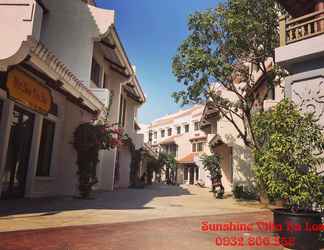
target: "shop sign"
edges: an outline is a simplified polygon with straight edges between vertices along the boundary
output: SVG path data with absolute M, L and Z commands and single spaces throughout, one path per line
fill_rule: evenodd
M 12 69 L 8 74 L 6 86 L 8 90 L 9 96 L 18 102 L 36 111 L 44 113 L 48 113 L 50 111 L 52 103 L 52 97 L 49 89 L 30 76 L 26 73 L 22 71 L 17 69 Z

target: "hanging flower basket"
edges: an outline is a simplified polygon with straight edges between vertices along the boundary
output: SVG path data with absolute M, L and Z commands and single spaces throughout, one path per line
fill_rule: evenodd
M 128 136 L 124 133 L 123 129 L 120 128 L 115 125 L 104 124 L 88 123 L 84 123 L 79 125 L 76 129 L 74 133 L 73 141 L 73 145 L 77 153 L 77 159 L 79 182 L 79 189 L 81 198 L 89 198 L 93 186 L 98 182 L 96 174 L 96 168 L 99 161 L 99 150 L 111 150 L 122 145 L 123 141 L 127 140 Z

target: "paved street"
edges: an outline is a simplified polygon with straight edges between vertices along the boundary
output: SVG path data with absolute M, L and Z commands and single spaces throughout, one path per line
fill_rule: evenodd
M 96 198 L 93 200 L 84 200 L 76 199 L 71 197 L 59 198 L 26 199 L 7 201 L 1 201 L 0 212 L 0 232 L 70 226 L 113 223 L 128 222 L 175 217 L 181 217 L 211 215 L 230 213 L 261 211 L 258 203 L 248 203 L 250 204 L 239 203 L 230 198 L 222 200 L 215 200 L 209 190 L 193 186 L 185 186 L 179 187 L 163 185 L 155 185 L 144 189 L 122 189 L 115 192 L 103 192 L 95 194 Z
M 116 192 L 97 193 L 95 200 L 82 200 L 67 198 L 25 200 L 2 202 L 0 215 L 0 250 L 107 250 L 173 250 L 219 249 L 224 248 L 227 243 L 219 241 L 227 237 L 243 238 L 243 245 L 234 247 L 226 247 L 226 249 L 283 249 L 280 247 L 269 247 L 263 243 L 258 246 L 252 247 L 254 237 L 260 236 L 264 239 L 273 239 L 272 233 L 260 231 L 255 223 L 271 221 L 271 213 L 265 209 L 260 209 L 258 204 L 252 203 L 238 203 L 230 198 L 216 201 L 208 190 L 195 187 L 175 187 L 162 185 L 143 189 L 120 190 Z M 202 221 L 219 224 L 230 223 L 253 224 L 253 231 L 249 232 L 227 231 L 202 232 Z M 24 204 L 24 209 L 19 208 Z

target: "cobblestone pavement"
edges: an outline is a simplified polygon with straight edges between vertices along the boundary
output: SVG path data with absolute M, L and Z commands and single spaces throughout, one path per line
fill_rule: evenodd
M 92 200 L 82 200 L 69 197 L 33 199 L 27 199 L 7 201 L 0 201 L 0 232 L 72 226 L 114 223 L 138 221 L 175 217 L 183 217 L 247 212 L 262 211 L 258 204 L 237 202 L 230 198 L 220 200 L 216 200 L 208 190 L 193 186 L 183 186 L 179 187 L 163 185 L 156 185 L 143 189 L 129 189 L 119 190 L 115 192 L 101 192 L 96 194 L 96 199 Z
M 257 236 L 269 239 L 273 238 L 272 233 L 260 232 L 254 223 L 252 233 L 234 232 L 201 232 L 201 226 L 203 221 L 207 221 L 210 223 L 220 223 L 239 222 L 243 224 L 259 221 L 271 221 L 271 214 L 268 210 L 267 212 L 261 212 L 233 214 L 177 218 L 152 220 L 126 223 L 107 224 L 69 227 L 4 233 L 0 233 L 0 249 L 5 250 L 106 250 L 195 250 L 199 249 L 203 250 L 226 249 L 260 249 L 264 250 L 277 249 L 284 249 L 281 247 L 270 247 L 264 244 L 260 243 L 254 247 L 250 246 Z M 216 244 L 216 236 L 219 240 L 225 237 L 244 237 L 243 246 L 229 247 L 224 246 L 225 242 L 218 242 L 218 247 Z

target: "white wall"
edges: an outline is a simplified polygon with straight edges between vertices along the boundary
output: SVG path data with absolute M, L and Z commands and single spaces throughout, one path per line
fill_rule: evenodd
M 43 0 L 44 4 L 48 8 L 49 12 L 43 19 L 43 27 L 41 35 L 41 42 L 51 51 L 82 81 L 86 84 L 89 84 L 93 49 L 93 39 L 99 36 L 98 29 L 95 20 L 86 4 L 79 0 L 54 0 Z
M 25 1 L 17 0 L 5 1 L 1 0 L 0 11 L 0 28 L 2 35 L 1 41 L 0 52 L 0 65 L 2 60 L 7 59 L 13 57 L 18 51 L 22 49 L 22 43 L 27 41 L 27 39 L 29 36 L 36 40 L 38 40 L 40 36 L 40 31 L 42 23 L 42 19 L 43 11 L 41 7 L 37 4 L 35 0 L 23 0 Z M 13 63 L 18 63 L 21 61 L 13 61 Z M 28 54 L 24 54 L 20 56 L 25 56 Z M 22 60 L 25 58 L 20 58 L 18 59 Z
M 128 188 L 130 184 L 130 169 L 131 159 L 131 155 L 127 147 L 124 147 L 120 149 L 120 155 L 119 159 L 120 169 L 120 176 L 118 184 L 119 189 L 120 188 Z

